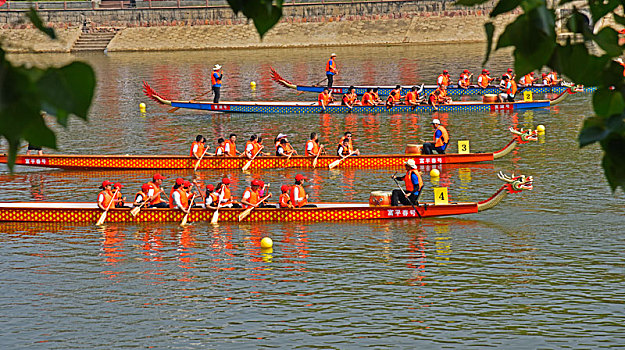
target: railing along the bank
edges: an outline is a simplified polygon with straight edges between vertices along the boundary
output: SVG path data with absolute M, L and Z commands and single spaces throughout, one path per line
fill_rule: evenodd
M 110 0 L 88 1 L 76 0 L 78 1 L 7 1 L 4 5 L 0 6 L 0 11 L 26 11 L 32 7 L 38 11 L 55 10 L 104 10 L 127 9 L 176 8 L 207 8 L 224 7 L 228 6 L 227 0 L 123 0 Z M 414 0 L 346 0 L 342 1 L 328 0 L 285 0 L 283 6 L 288 6 L 324 4 L 344 4 L 363 3 L 418 2 Z M 439 0 L 443 2 L 446 0 Z

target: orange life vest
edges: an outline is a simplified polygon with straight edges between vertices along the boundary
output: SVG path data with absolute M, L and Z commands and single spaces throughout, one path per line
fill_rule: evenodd
M 134 198 L 134 202 L 137 202 L 138 197 L 141 196 L 142 198 L 142 202 L 144 202 L 147 198 L 148 197 L 147 194 L 142 191 L 140 191 L 136 193 Z
M 370 106 L 374 105 L 374 99 L 372 95 L 372 93 L 366 92 L 363 96 L 362 101 L 362 105 L 365 106 Z
M 296 207 L 300 207 L 306 204 L 307 202 L 306 197 L 306 193 L 302 185 L 292 185 L 290 191 L 290 197 L 292 205 Z M 299 189 L 298 190 L 299 198 L 295 198 L 295 188 Z
M 214 72 L 212 73 L 211 74 L 211 83 L 212 85 L 216 85 L 220 86 L 221 84 L 221 77 L 218 72 Z M 219 77 L 214 76 L 217 74 Z
M 339 146 L 341 146 L 343 142 L 343 140 L 347 138 L 348 137 L 344 136 L 339 140 Z M 352 138 L 349 138 L 349 147 L 351 148 L 353 147 Z
M 102 196 L 103 194 L 103 199 L 100 203 L 104 208 L 108 208 L 111 203 L 113 199 L 113 193 L 109 192 L 111 191 L 103 190 L 98 195 L 98 201 L 101 194 Z
M 394 102 L 400 102 L 401 98 L 401 88 L 392 90 L 392 91 L 395 91 L 395 94 L 393 98 L 394 100 Z
M 151 181 L 147 183 L 149 187 L 149 189 L 152 189 L 156 195 L 155 196 L 149 203 L 151 205 L 157 204 L 158 203 L 162 201 L 160 196 L 161 196 L 160 192 L 158 191 L 160 190 L 158 186 L 152 182 Z
M 242 196 L 242 200 L 244 198 L 247 193 L 249 193 L 249 197 L 246 201 L 250 203 L 255 205 L 259 203 L 260 199 L 258 192 L 254 191 L 249 187 L 247 188 L 246 188 Z M 244 209 L 245 208 L 250 208 L 251 206 L 243 204 Z
M 305 154 L 308 156 L 317 156 L 317 155 L 319 152 L 319 148 L 318 143 L 312 140 L 308 140 L 305 146 Z M 312 150 L 309 150 L 309 146 L 312 142 Z
M 170 191 L 169 200 L 169 207 L 172 208 L 174 207 L 173 200 L 173 193 L 177 191 L 181 186 L 177 188 L 176 189 L 174 184 L 171 189 Z
M 492 79 L 486 74 L 480 74 L 478 78 L 478 85 L 483 88 L 487 88 L 489 84 Z
M 440 87 L 440 85 L 444 85 L 446 86 L 450 85 L 449 77 L 448 76 L 444 74 L 440 74 L 437 79 L 437 83 Z
M 218 190 L 218 195 L 220 195 L 223 191 L 223 199 L 224 201 L 222 205 L 226 205 L 232 203 L 231 196 L 231 192 L 229 188 L 225 185 L 222 184 L 222 185 L 219 191 Z
M 323 92 L 319 94 L 318 99 L 319 105 L 323 105 L 327 106 L 329 104 L 330 100 L 330 96 L 325 94 Z
M 533 83 L 534 79 L 531 75 L 532 74 L 526 74 L 526 75 L 522 77 L 519 81 L 519 83 L 526 85 L 530 85 Z
M 186 210 L 189 206 L 189 198 L 188 193 L 181 187 L 174 191 L 179 193 L 180 197 L 180 202 L 182 206 L 183 207 L 178 209 L 184 209 Z M 170 208 L 174 208 L 175 207 L 175 203 L 173 201 L 173 191 L 172 194 L 170 202 Z
M 225 145 L 221 146 L 218 146 L 216 151 L 215 153 L 217 156 L 220 152 L 218 151 L 221 150 L 221 154 L 223 157 L 223 155 L 227 156 L 229 154 L 227 154 L 225 149 Z
M 423 185 L 423 181 L 420 172 L 416 169 L 410 169 L 406 174 L 404 178 L 405 185 L 407 193 L 408 192 L 413 192 L 414 190 L 414 185 L 412 182 L 411 177 L 413 173 L 417 175 L 419 180 L 419 191 L 422 189 Z
M 235 157 L 236 155 L 236 145 L 233 141 L 229 140 L 228 140 L 225 142 L 229 144 L 229 153 L 227 155 Z
M 335 74 L 337 73 L 336 66 L 336 65 L 333 59 L 332 58 L 328 60 L 326 64 L 326 72 L 331 72 Z
M 254 157 L 258 152 L 260 148 L 260 147 L 256 141 L 247 141 L 246 144 L 245 151 L 247 152 L 248 147 L 251 143 L 252 146 L 251 155 L 251 157 Z
M 194 141 L 191 146 L 190 153 L 190 157 L 194 157 L 195 156 L 200 157 L 204 154 L 205 148 L 203 143 L 202 142 Z M 198 146 L 195 155 L 193 150 L 196 145 Z
M 288 208 L 290 203 L 291 203 L 291 199 L 289 194 L 288 192 L 286 193 L 282 193 L 279 197 L 279 204 L 280 208 Z
M 460 76 L 458 83 L 458 85 L 464 87 L 468 87 L 470 84 L 469 74 L 462 73 Z
M 215 192 L 211 192 L 208 197 L 210 197 L 212 200 L 212 205 L 216 207 L 217 206 L 218 206 L 219 199 L 219 195 Z
M 418 94 L 416 91 L 411 91 L 406 94 L 405 99 L 406 103 L 409 104 L 410 102 L 415 103 L 416 103 Z
M 435 131 L 434 134 L 435 147 L 440 147 L 449 142 L 449 135 L 446 129 L 446 128 L 441 125 L 439 125 Z M 436 136 L 436 131 L 437 131 L 440 130 L 442 134 L 441 133 L 441 137 L 437 139 Z
M 513 80 L 509 80 L 508 84 L 510 85 L 507 88 L 506 93 L 509 95 L 516 95 L 517 89 L 517 85 L 515 81 Z

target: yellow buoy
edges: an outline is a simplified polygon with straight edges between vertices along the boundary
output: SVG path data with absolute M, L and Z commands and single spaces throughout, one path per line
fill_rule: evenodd
M 261 241 L 261 248 L 265 249 L 270 248 L 273 246 L 273 242 L 271 238 L 267 237 L 264 237 Z
M 146 107 L 145 103 L 141 103 L 140 102 L 139 107 L 141 113 L 145 113 L 146 111 Z
M 255 81 L 251 81 L 250 84 L 251 89 L 255 89 L 256 87 L 256 85 Z
M 440 172 L 439 170 L 434 168 L 430 172 L 430 177 L 434 178 L 438 178 L 440 176 Z
M 538 125 L 536 129 L 539 134 L 541 134 L 545 132 L 545 126 L 541 124 L 542 125 Z

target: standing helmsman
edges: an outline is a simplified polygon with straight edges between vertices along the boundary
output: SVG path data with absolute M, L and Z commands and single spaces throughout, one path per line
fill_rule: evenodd
M 333 86 L 333 82 L 334 74 L 335 76 L 338 72 L 335 61 L 336 55 L 335 53 L 332 53 L 330 58 L 327 62 L 326 65 L 326 69 L 327 83 L 328 81 L 327 87 L 330 88 Z
M 391 205 L 397 207 L 400 203 L 404 205 L 418 205 L 418 198 L 423 186 L 423 181 L 420 173 L 417 169 L 416 163 L 414 159 L 410 159 L 405 162 L 406 175 L 394 178 L 397 180 L 403 180 L 405 184 L 407 198 L 400 189 L 393 189 L 391 197 Z
M 211 75 L 211 79 L 212 89 L 214 96 L 213 104 L 214 103 L 219 103 L 220 98 L 220 94 L 221 82 L 223 77 L 223 73 L 221 69 L 223 67 L 218 64 L 217 64 L 213 67 L 213 71 Z

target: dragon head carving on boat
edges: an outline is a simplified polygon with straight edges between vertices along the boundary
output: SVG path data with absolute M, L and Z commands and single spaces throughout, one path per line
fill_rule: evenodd
M 515 139 L 517 143 L 522 144 L 529 143 L 527 142 L 533 141 L 537 141 L 538 139 L 538 132 L 535 130 L 528 129 L 528 130 L 521 129 L 519 130 L 513 127 L 510 127 L 509 131 L 515 135 Z
M 507 183 L 505 186 L 509 194 L 510 193 L 517 193 L 521 192 L 525 190 L 533 190 L 533 177 L 531 176 L 520 175 L 516 176 L 513 174 L 510 176 L 506 175 L 502 172 L 499 171 L 498 178 Z

